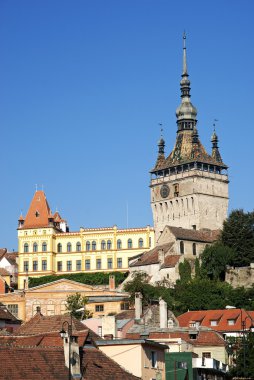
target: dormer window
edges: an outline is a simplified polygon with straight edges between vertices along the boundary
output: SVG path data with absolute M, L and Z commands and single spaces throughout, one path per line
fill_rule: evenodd
M 190 333 L 189 334 L 189 338 L 192 339 L 197 339 L 197 337 L 198 333 L 194 332 Z
M 235 319 L 228 319 L 228 325 L 230 326 L 235 325 Z
M 38 215 L 40 215 L 38 211 L 36 210 L 35 214 L 36 218 L 40 216 Z
M 218 321 L 216 320 L 211 320 L 210 323 L 211 326 L 217 326 L 218 325 Z

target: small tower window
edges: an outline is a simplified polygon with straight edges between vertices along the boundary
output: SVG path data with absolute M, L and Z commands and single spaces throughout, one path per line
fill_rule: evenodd
M 81 243 L 79 242 L 77 242 L 76 247 L 76 251 L 79 252 L 81 251 Z
M 141 237 L 138 242 L 139 249 L 140 248 L 144 247 L 143 246 L 143 240 Z
M 90 249 L 91 245 L 89 241 L 87 241 L 86 244 L 86 251 L 90 251 Z
M 132 239 L 128 239 L 128 248 L 132 248 Z
M 121 249 L 122 247 L 122 242 L 119 238 L 117 241 L 117 249 Z
M 180 254 L 184 254 L 184 242 L 182 241 L 180 241 Z
M 174 184 L 174 196 L 177 197 L 179 196 L 179 184 Z
M 92 250 L 95 251 L 96 249 L 96 242 L 94 241 L 92 241 Z
M 192 249 L 193 255 L 196 255 L 196 243 L 193 243 L 192 245 Z
M 28 253 L 29 251 L 29 247 L 28 243 L 25 243 L 24 246 L 24 253 Z
M 38 211 L 36 210 L 35 214 L 36 218 L 40 216 L 38 215 L 40 215 Z
M 102 240 L 101 243 L 101 250 L 105 250 L 106 248 L 106 244 L 105 240 Z
M 38 252 L 38 245 L 39 244 L 35 243 L 33 245 L 33 252 Z
M 67 245 L 67 252 L 71 252 L 72 250 L 72 246 L 70 242 L 68 242 Z
M 110 250 L 112 249 L 112 244 L 111 240 L 108 240 L 107 243 L 107 249 Z
M 57 252 L 60 253 L 62 252 L 62 244 L 60 243 L 58 243 L 57 248 Z

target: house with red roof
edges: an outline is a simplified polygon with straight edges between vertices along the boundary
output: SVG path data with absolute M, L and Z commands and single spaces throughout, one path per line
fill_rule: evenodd
M 247 311 L 243 309 L 231 308 L 228 308 L 220 310 L 209 310 L 193 311 L 189 311 L 177 317 L 180 327 L 189 328 L 199 329 L 201 327 L 208 327 L 221 334 L 225 337 L 232 336 L 237 337 L 241 335 L 244 331 L 249 331 L 254 324 L 254 311 Z

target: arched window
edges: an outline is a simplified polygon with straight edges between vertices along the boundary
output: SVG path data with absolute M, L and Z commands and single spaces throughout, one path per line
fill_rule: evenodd
M 111 240 L 108 240 L 107 243 L 107 248 L 109 251 L 112 247 L 112 243 Z
M 193 243 L 192 245 L 192 249 L 193 255 L 196 255 L 196 243 Z
M 95 251 L 96 249 L 96 242 L 94 241 L 92 241 L 92 250 Z
M 33 252 L 38 252 L 38 245 L 35 241 L 35 243 L 33 243 Z
M 68 242 L 67 245 L 67 252 L 71 252 L 72 250 L 72 246 L 70 242 Z
M 117 241 L 117 249 L 121 249 L 122 247 L 122 242 L 119 238 Z
M 132 248 L 132 239 L 128 239 L 128 248 Z
M 42 244 L 42 251 L 45 252 L 47 251 L 47 244 L 48 243 L 44 242 Z
M 28 243 L 25 243 L 24 246 L 24 253 L 28 253 L 29 251 L 29 247 Z
M 143 246 L 143 240 L 141 237 L 138 242 L 139 249 L 140 248 L 144 247 Z
M 87 241 L 86 244 L 86 251 L 90 251 L 90 247 L 91 247 L 90 241 Z
M 62 244 L 60 243 L 58 243 L 57 248 L 57 252 L 60 253 L 62 252 Z
M 101 250 L 105 250 L 106 248 L 106 244 L 105 240 L 102 240 L 101 243 Z
M 180 241 L 180 254 L 184 254 L 184 242 L 182 241 Z
M 81 251 L 81 244 L 82 243 L 78 242 L 76 244 L 76 251 L 79 252 Z

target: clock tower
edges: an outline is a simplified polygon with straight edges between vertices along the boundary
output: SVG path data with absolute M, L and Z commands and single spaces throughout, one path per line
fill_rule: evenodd
M 214 230 L 221 228 L 224 220 L 227 216 L 228 202 L 228 183 L 227 166 L 223 163 L 218 146 L 218 138 L 214 130 L 211 140 L 212 144 L 212 151 L 209 155 L 200 141 L 197 128 L 197 110 L 190 101 L 190 83 L 187 69 L 186 48 L 186 37 L 184 33 L 183 40 L 183 69 L 182 78 L 180 82 L 181 94 L 181 105 L 176 109 L 177 127 L 177 134 L 174 148 L 168 156 L 165 155 L 165 142 L 162 135 L 158 143 L 158 156 L 155 166 L 151 171 L 151 180 L 150 184 L 151 192 L 151 205 L 153 214 L 156 242 L 166 225 L 198 230 L 204 228 Z

